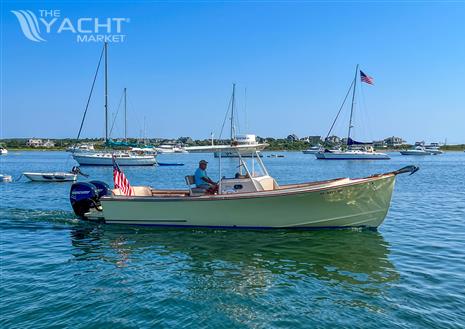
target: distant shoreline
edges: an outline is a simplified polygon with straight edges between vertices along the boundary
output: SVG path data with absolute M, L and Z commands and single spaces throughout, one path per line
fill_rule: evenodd
M 47 152 L 45 151 L 54 152 L 66 152 L 66 148 L 8 148 L 9 152 L 21 151 L 22 152 Z M 445 152 L 461 152 L 465 151 L 465 144 L 461 144 L 459 145 L 441 147 L 440 149 Z M 306 149 L 299 150 L 293 149 L 266 149 L 262 152 L 301 152 Z M 409 148 L 405 148 L 383 149 L 376 149 L 376 151 L 381 152 L 398 152 Z M 102 150 L 94 150 L 97 151 L 104 151 Z

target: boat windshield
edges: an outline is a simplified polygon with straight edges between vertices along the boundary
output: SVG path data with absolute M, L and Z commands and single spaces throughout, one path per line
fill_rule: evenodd
M 261 159 L 259 151 L 256 151 L 251 154 L 251 157 L 244 157 L 238 152 L 239 162 L 239 175 L 242 176 L 254 177 L 267 176 L 268 174 L 267 170 Z

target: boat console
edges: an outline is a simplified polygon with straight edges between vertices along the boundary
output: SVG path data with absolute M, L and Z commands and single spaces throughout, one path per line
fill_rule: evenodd
M 220 186 L 220 194 L 242 193 L 263 191 L 267 191 L 274 190 L 278 188 L 278 184 L 276 182 L 271 176 L 266 175 L 264 176 L 255 177 L 251 178 L 250 177 L 236 178 L 222 178 Z

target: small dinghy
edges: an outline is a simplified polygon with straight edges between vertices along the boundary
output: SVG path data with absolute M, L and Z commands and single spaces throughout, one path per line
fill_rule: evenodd
M 23 175 L 32 181 L 39 182 L 69 182 L 69 181 L 73 182 L 77 180 L 78 173 L 88 178 L 88 175 L 82 173 L 79 167 L 73 167 L 70 172 L 35 172 L 37 173 L 31 172 L 24 172 Z
M 160 166 L 184 166 L 184 163 L 162 163 L 158 162 L 156 163 Z
M 30 172 L 24 172 L 23 175 L 32 181 L 45 182 L 59 182 L 72 181 L 76 181 L 77 177 L 77 174 L 61 172 L 36 173 Z
M 0 182 L 6 182 L 4 183 L 11 182 L 12 182 L 12 176 L 10 175 L 0 174 Z

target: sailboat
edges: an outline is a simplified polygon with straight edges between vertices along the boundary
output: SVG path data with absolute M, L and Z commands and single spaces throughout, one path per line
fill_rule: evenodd
M 252 134 L 236 134 L 235 115 L 235 89 L 236 85 L 234 83 L 233 86 L 231 100 L 231 110 L 230 119 L 230 137 L 231 145 L 244 145 L 253 146 L 260 144 L 256 140 L 256 135 Z M 222 152 L 214 152 L 214 158 L 223 157 L 238 157 L 237 152 L 224 151 Z M 244 157 L 252 157 L 252 153 L 242 153 L 241 156 Z
M 345 101 L 351 89 L 352 89 L 352 99 L 348 133 L 347 141 L 345 150 L 333 150 L 325 149 L 321 150 L 315 154 L 316 158 L 322 160 L 385 160 L 390 158 L 387 154 L 374 151 L 371 143 L 358 142 L 351 138 L 351 131 L 353 127 L 352 123 L 355 101 L 355 95 L 357 80 L 360 73 L 361 82 L 362 81 L 372 84 L 372 79 L 364 74 L 359 68 L 359 65 L 356 66 L 355 76 L 344 100 Z M 329 136 L 334 125 L 343 107 L 342 105 L 335 119 L 327 136 Z
M 152 166 L 156 164 L 155 155 L 141 155 L 127 151 L 105 151 L 103 152 L 86 152 L 77 153 L 73 152 L 73 158 L 81 165 L 104 166 L 113 166 L 113 157 L 117 159 L 119 166 Z M 105 63 L 104 68 L 105 72 L 104 75 L 104 81 L 105 85 L 104 89 L 105 97 L 105 145 L 107 146 L 111 144 L 108 134 L 108 63 L 107 59 L 108 49 L 108 44 L 104 43 L 104 59 Z M 125 121 L 125 139 L 127 140 L 126 109 L 126 87 L 124 93 Z

